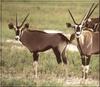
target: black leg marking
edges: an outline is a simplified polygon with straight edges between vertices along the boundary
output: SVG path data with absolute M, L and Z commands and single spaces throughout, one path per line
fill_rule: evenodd
M 39 54 L 36 52 L 34 52 L 33 55 L 33 61 L 38 61 Z
M 84 66 L 89 65 L 91 56 L 87 56 L 86 58 L 86 56 L 82 56 L 81 59 L 82 59 L 82 63 Z
M 91 56 L 81 56 L 83 68 L 82 77 L 83 78 L 87 79 L 88 73 L 88 68 L 87 70 L 86 66 L 89 66 Z
M 56 48 L 54 49 L 53 50 L 57 60 L 57 63 L 60 64 L 62 62 L 61 57 L 61 55 L 58 49 Z
M 67 64 L 67 57 L 65 55 L 65 48 L 62 53 L 62 59 L 64 64 Z
M 38 64 L 38 60 L 39 54 L 36 52 L 34 52 L 33 55 L 33 65 L 35 78 L 37 78 L 37 73 L 38 69 L 37 71 Z

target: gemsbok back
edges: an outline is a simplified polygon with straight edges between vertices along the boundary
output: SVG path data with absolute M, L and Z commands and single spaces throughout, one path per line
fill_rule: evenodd
M 62 62 L 65 64 L 67 64 L 67 59 L 65 55 L 65 50 L 69 41 L 62 33 L 47 33 L 43 31 L 35 30 L 33 27 L 33 30 L 31 30 L 29 29 L 29 25 L 28 23 L 24 24 L 28 16 L 28 15 L 26 16 L 21 25 L 18 25 L 17 16 L 16 14 L 16 25 L 12 24 L 14 23 L 10 23 L 8 24 L 9 28 L 10 29 L 14 29 L 16 34 L 16 35 L 15 39 L 18 40 L 20 40 L 24 46 L 25 46 L 29 49 L 32 54 L 33 52 L 33 64 L 35 76 L 37 79 L 37 69 L 39 54 L 39 52 L 43 52 L 49 49 L 52 49 L 56 57 L 58 65 L 59 64 Z
M 73 35 L 72 36 L 76 37 L 72 39 L 76 39 L 77 43 L 77 46 L 79 50 L 81 56 L 82 64 L 82 77 L 84 82 L 87 78 L 88 73 L 89 69 L 89 65 L 91 56 L 93 54 L 100 54 L 100 32 L 95 32 L 91 31 L 91 28 L 86 28 L 88 27 L 83 26 L 84 22 L 88 15 L 90 11 L 91 7 L 92 9 L 93 3 L 92 5 L 88 12 L 86 13 L 82 20 L 79 24 L 77 23 L 76 22 L 70 10 L 68 8 L 68 11 L 74 23 L 74 25 L 70 24 L 71 23 L 66 23 L 67 27 L 75 28 L 74 29 L 75 31 Z

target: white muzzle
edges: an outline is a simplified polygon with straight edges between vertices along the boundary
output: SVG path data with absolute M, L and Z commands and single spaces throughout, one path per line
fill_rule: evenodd
M 19 40 L 18 41 L 21 39 L 19 38 L 21 37 L 17 36 L 16 35 L 15 40 Z

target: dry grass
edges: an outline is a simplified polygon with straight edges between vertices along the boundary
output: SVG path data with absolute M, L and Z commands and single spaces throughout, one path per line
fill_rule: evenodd
M 40 54 L 39 62 L 38 73 L 38 78 L 36 79 L 34 79 L 34 77 L 32 63 L 32 54 L 25 48 L 23 49 L 19 49 L 19 47 L 21 48 L 22 45 L 18 43 L 7 42 L 3 42 L 3 44 L 2 49 L 3 47 L 2 54 L 2 61 L 0 61 L 0 69 L 2 73 L 1 72 L 2 76 L 1 79 L 2 85 L 11 85 L 15 87 L 18 85 L 26 86 L 69 86 L 80 86 L 78 85 L 84 86 L 85 84 L 80 85 L 81 77 L 81 66 L 80 68 L 81 63 L 79 53 L 74 51 L 75 52 L 68 51 L 66 52 L 66 56 L 68 56 L 68 64 L 67 66 L 60 64 L 62 65 L 58 65 L 56 61 L 56 59 L 52 51 L 50 51 L 43 53 Z M 91 74 L 90 72 L 88 81 L 87 86 L 94 85 L 94 86 L 98 86 L 98 73 L 99 75 L 98 66 L 98 58 L 95 58 L 95 62 L 93 59 L 91 62 Z M 93 57 L 97 57 L 99 56 L 95 56 Z M 66 71 L 67 69 L 67 73 Z M 95 76 L 94 74 L 95 72 Z
M 67 10 L 68 8 L 71 10 L 77 21 L 80 21 L 84 14 L 87 8 L 89 7 L 90 3 L 88 3 L 89 0 L 74 0 L 62 2 L 48 2 L 48 0 L 46 0 L 47 2 L 21 2 L 13 2 L 10 0 L 11 1 L 10 3 L 8 0 L 2 0 L 5 1 L 9 2 L 2 2 L 2 43 L 0 38 L 0 44 L 2 44 L 2 46 L 0 46 L 0 57 L 1 55 L 0 62 L 0 81 L 2 86 L 5 87 L 5 86 L 12 87 L 19 87 L 17 86 L 27 87 L 40 86 L 42 87 L 51 86 L 55 87 L 62 86 L 60 87 L 65 86 L 71 87 L 69 86 L 75 86 L 79 85 L 83 87 L 85 86 L 88 87 L 92 87 L 90 86 L 96 87 L 98 86 L 99 72 L 99 57 L 98 55 L 94 55 L 91 60 L 90 66 L 90 71 L 89 76 L 88 83 L 89 84 L 85 85 L 86 84 L 80 85 L 81 71 L 81 62 L 79 53 L 75 51 L 68 51 L 66 52 L 66 56 L 68 56 L 68 65 L 66 66 L 59 65 L 57 64 L 55 56 L 52 51 L 48 51 L 40 54 L 38 72 L 38 76 L 40 76 L 36 79 L 32 78 L 33 74 L 32 59 L 32 54 L 24 47 L 20 44 L 14 41 L 10 42 L 9 43 L 9 39 L 14 39 L 15 34 L 14 31 L 9 30 L 8 27 L 8 23 L 11 22 L 15 23 L 15 16 L 17 11 L 19 22 L 20 24 L 24 16 L 28 13 L 30 13 L 30 17 L 28 18 L 27 22 L 29 22 L 31 27 L 33 27 L 33 29 L 46 30 L 44 29 L 58 30 L 62 31 L 68 34 L 73 32 L 73 30 L 69 29 L 67 29 L 65 23 L 67 22 L 71 22 L 72 24 L 72 21 Z M 98 7 L 93 14 L 92 17 L 97 17 L 99 14 Z M 65 72 L 66 69 L 68 69 L 68 73 Z M 99 1 L 95 0 L 92 1 L 98 2 Z M 73 48 L 71 49 L 75 49 L 77 48 Z M 27 0 L 23 0 L 25 1 L 27 1 Z M 0 22 L 1 24 L 1 19 Z M 7 42 L 5 41 L 8 40 Z M 15 0 L 17 1 L 19 0 Z

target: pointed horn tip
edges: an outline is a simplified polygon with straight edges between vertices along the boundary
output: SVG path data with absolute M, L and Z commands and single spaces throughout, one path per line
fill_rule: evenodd
M 100 3 L 95 4 L 98 6 L 99 4 Z
M 28 14 L 27 14 L 25 19 L 27 19 L 30 14 L 29 12 Z
M 26 15 L 29 16 L 31 14 L 29 13 Z
M 19 27 L 23 27 L 22 26 L 28 17 L 30 13 L 28 13 L 22 23 Z
M 17 13 L 16 14 L 16 28 L 18 25 Z
M 69 12 L 70 12 L 69 8 L 68 11 Z
M 84 16 L 82 21 L 80 23 L 85 20 L 88 19 L 89 15 L 90 14 L 88 13 L 92 13 L 90 12 L 93 7 L 95 3 L 93 2 L 90 9 L 89 8 L 89 12 L 88 11 L 87 15 Z M 94 6 L 97 7 L 98 3 Z M 86 17 L 86 18 L 85 19 L 85 17 Z
M 28 13 L 25 19 L 25 20 L 29 17 L 30 13 Z

